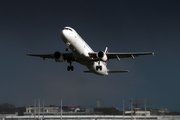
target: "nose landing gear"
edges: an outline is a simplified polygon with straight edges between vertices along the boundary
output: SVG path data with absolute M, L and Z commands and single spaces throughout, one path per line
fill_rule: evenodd
M 70 49 L 68 48 L 66 48 L 66 51 L 70 51 Z
M 71 43 L 69 42 L 66 43 L 67 46 L 66 51 L 70 51 L 69 47 Z

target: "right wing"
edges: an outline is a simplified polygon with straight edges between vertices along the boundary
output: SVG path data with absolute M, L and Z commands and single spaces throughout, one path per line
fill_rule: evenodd
M 45 58 L 50 58 L 54 59 L 54 54 L 32 54 L 28 53 L 27 56 L 42 57 L 40 58 L 43 58 L 45 61 Z

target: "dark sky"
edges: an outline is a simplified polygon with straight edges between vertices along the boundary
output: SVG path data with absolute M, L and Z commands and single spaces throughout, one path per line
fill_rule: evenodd
M 19 107 L 33 105 L 35 99 L 44 99 L 46 105 L 54 104 L 59 105 L 62 98 L 64 105 L 80 105 L 92 107 L 96 107 L 96 102 L 100 101 L 102 106 L 111 107 L 109 106 L 122 107 L 123 98 L 125 101 L 125 107 L 130 107 L 130 98 L 143 100 L 145 99 L 153 101 L 159 100 L 161 102 L 152 102 L 147 104 L 148 107 L 161 108 L 167 108 L 172 111 L 180 111 L 180 98 L 179 94 L 180 74 L 180 33 L 180 1 L 178 0 L 104 0 L 93 1 L 91 0 L 35 0 L 1 0 L 0 3 L 0 75 L 0 103 L 8 102 Z M 69 26 L 75 29 L 79 34 L 91 47 L 95 51 L 104 50 L 107 45 L 109 48 L 109 52 L 155 52 L 155 56 L 140 56 L 134 59 L 129 58 L 121 59 L 120 63 L 116 59 L 108 61 L 108 68 L 113 69 L 130 70 L 130 73 L 114 74 L 104 77 L 93 74 L 86 74 L 82 72 L 87 69 L 86 67 L 74 62 L 73 65 L 76 69 L 72 72 L 67 72 L 68 62 L 58 63 L 51 59 L 44 60 L 40 58 L 31 57 L 27 57 L 27 53 L 53 53 L 56 51 L 65 52 L 66 46 L 60 38 L 60 32 L 64 26 Z

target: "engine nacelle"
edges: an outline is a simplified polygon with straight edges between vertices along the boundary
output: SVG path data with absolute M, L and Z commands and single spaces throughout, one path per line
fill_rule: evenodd
M 99 51 L 96 56 L 102 61 L 105 61 L 103 62 L 107 61 L 107 56 L 103 51 Z
M 54 57 L 56 62 L 63 62 L 64 60 L 64 59 L 63 55 L 59 52 L 58 51 L 54 53 Z

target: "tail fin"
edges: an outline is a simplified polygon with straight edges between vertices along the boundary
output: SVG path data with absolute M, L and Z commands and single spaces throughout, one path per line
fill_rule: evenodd
M 108 47 L 105 48 L 105 53 L 108 53 L 109 49 L 108 51 Z M 105 63 L 106 67 L 107 65 L 107 60 Z
M 105 53 L 108 53 L 108 47 L 105 48 Z

